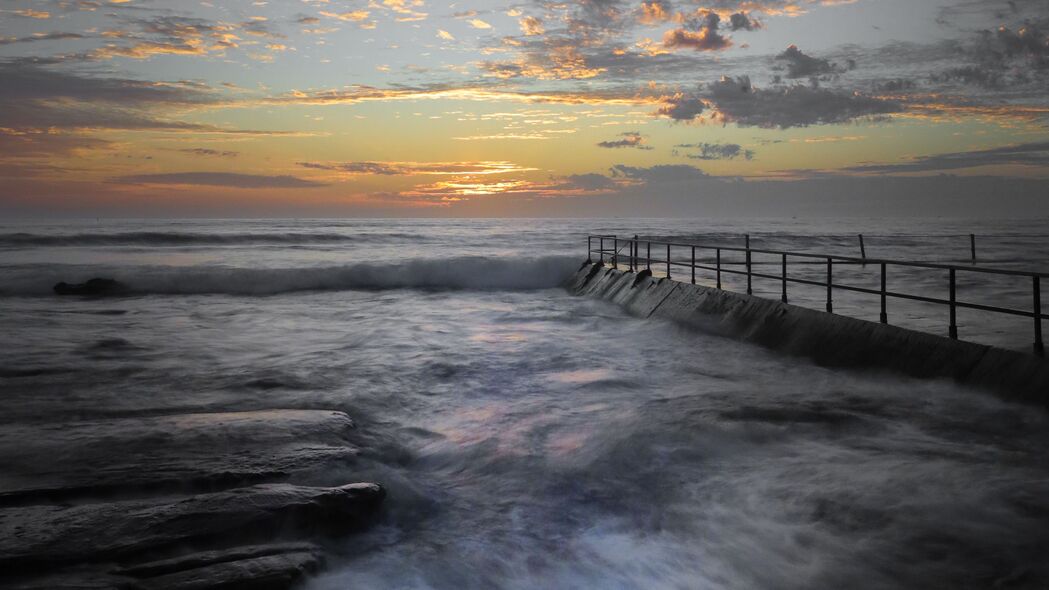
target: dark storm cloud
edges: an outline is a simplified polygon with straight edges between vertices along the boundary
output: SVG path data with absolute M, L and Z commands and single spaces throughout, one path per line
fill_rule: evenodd
M 888 174 L 924 172 L 932 172 L 963 169 L 981 166 L 1027 166 L 1044 168 L 1049 166 L 1049 142 L 1035 142 L 997 148 L 964 152 L 958 152 L 919 157 L 905 162 L 889 164 L 873 164 L 848 167 L 843 171 L 857 173 Z
M 598 147 L 607 148 L 633 148 L 645 150 L 653 149 L 649 146 L 645 145 L 646 139 L 638 132 L 625 132 L 620 134 L 621 139 L 615 140 L 603 141 L 596 144 Z
M 725 122 L 731 122 L 741 126 L 782 129 L 814 125 L 842 123 L 865 117 L 895 113 L 903 110 L 903 105 L 894 101 L 869 97 L 859 94 L 800 85 L 780 86 L 763 89 L 755 88 L 747 75 L 736 78 L 726 77 L 710 86 L 707 97 L 716 107 L 719 117 Z
M 116 183 L 127 184 L 195 185 L 253 189 L 280 188 L 308 188 L 326 186 L 320 183 L 288 175 L 279 175 L 275 176 L 218 172 L 185 172 L 181 173 L 146 174 L 122 176 L 113 179 Z
M 776 62 L 784 62 L 787 69 L 787 77 L 792 79 L 812 77 L 842 73 L 846 69 L 828 60 L 810 56 L 801 51 L 797 46 L 792 44 L 786 50 L 775 57 Z
M 689 153 L 683 154 L 688 158 L 700 160 L 730 160 L 738 158 L 742 158 L 748 160 L 752 160 L 754 156 L 754 151 L 744 149 L 738 144 L 696 143 L 698 144 L 680 144 L 674 147 L 683 149 L 698 150 L 696 153 Z

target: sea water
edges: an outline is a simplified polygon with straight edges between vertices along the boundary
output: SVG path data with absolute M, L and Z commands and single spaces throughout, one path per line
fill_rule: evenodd
M 343 409 L 355 419 L 359 462 L 301 476 L 305 485 L 378 481 L 390 491 L 381 520 L 369 532 L 327 544 L 329 569 L 309 582 L 312 588 L 929 588 L 1043 587 L 1049 583 L 1049 421 L 1043 410 L 1010 403 L 943 381 L 915 380 L 884 373 L 822 368 L 794 357 L 656 320 L 633 318 L 611 304 L 571 296 L 558 286 L 586 257 L 586 233 L 655 235 L 710 244 L 740 245 L 748 232 L 755 247 L 857 256 L 860 232 L 870 257 L 969 263 L 969 232 L 976 231 L 981 265 L 1045 270 L 1049 257 L 1044 222 L 824 220 L 324 220 L 3 222 L 0 232 L 0 421 L 26 424 L 196 411 L 298 408 Z M 1030 320 L 960 312 L 961 337 L 1021 349 L 1031 346 Z M 1030 284 L 977 278 L 958 285 L 967 298 L 1022 308 L 1030 303 Z M 891 301 L 890 322 L 945 334 L 944 309 Z M 56 297 L 52 284 L 114 277 L 131 290 L 116 298 Z M 926 294 L 946 290 L 945 276 L 898 268 L 889 287 Z M 835 312 L 877 319 L 878 299 L 836 293 Z M 822 309 L 824 291 L 789 285 L 791 301 Z M 835 271 L 843 280 L 876 281 L 878 269 L 855 266 Z M 755 294 L 779 298 L 779 281 L 755 281 Z M 745 289 L 745 277 L 725 276 L 725 288 Z

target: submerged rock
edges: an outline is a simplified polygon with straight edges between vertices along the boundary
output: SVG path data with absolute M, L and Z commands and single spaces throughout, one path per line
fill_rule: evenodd
M 376 514 L 386 492 L 379 484 L 357 483 L 331 488 L 307 487 L 288 484 L 264 484 L 170 501 L 140 500 L 70 506 L 24 506 L 0 510 L 0 571 L 12 572 L 47 569 L 55 565 L 123 559 L 178 547 L 228 546 L 288 534 L 332 534 L 360 529 Z
M 93 278 L 83 283 L 72 284 L 64 282 L 60 282 L 54 285 L 53 289 L 56 294 L 63 295 L 91 295 L 95 296 L 120 294 L 128 290 L 125 285 L 113 279 L 103 278 Z

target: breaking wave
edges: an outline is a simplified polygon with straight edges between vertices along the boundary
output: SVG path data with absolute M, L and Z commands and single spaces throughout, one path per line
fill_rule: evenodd
M 0 288 L 0 294 L 22 296 L 51 294 L 53 285 L 61 281 L 77 283 L 96 277 L 114 278 L 126 288 L 125 293 L 134 295 L 157 294 L 187 295 L 198 294 L 265 295 L 304 291 L 416 289 L 431 290 L 534 290 L 558 287 L 567 279 L 578 265 L 578 258 L 567 256 L 550 256 L 529 259 L 507 258 L 461 257 L 443 259 L 415 259 L 391 263 L 361 263 L 338 266 L 294 268 L 237 268 L 214 266 L 172 267 L 148 266 L 132 267 L 72 266 L 22 267 L 7 274 L 9 278 Z

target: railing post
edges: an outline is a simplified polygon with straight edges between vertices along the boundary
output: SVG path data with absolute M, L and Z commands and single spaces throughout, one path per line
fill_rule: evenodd
M 646 241 L 646 269 L 651 271 L 651 241 Z
M 864 263 L 865 263 L 866 257 L 864 241 L 863 235 L 862 234 L 858 234 L 859 242 L 861 253 L 861 258 L 864 259 Z
M 588 257 L 587 261 L 588 263 L 592 263 L 592 236 L 588 235 L 587 241 L 588 239 L 587 250 Z
M 638 269 L 639 245 L 639 240 L 638 242 L 639 235 L 635 234 L 633 239 L 632 252 L 632 260 L 633 264 L 632 268 L 635 273 Z
M 1035 335 L 1034 350 L 1035 354 L 1040 355 L 1044 355 L 1044 345 L 1042 337 L 1041 312 L 1041 301 L 1040 276 L 1033 276 L 1033 296 L 1034 328 Z
M 721 249 L 717 247 L 716 252 L 716 267 L 717 289 L 720 290 L 722 289 L 721 274 Z
M 696 275 L 696 259 L 695 257 L 696 247 L 692 245 L 691 250 L 691 284 L 696 284 L 695 273 Z
M 829 257 L 827 259 L 827 278 L 826 309 L 827 313 L 833 313 L 832 281 L 833 267 L 833 259 Z
M 747 294 L 752 295 L 752 262 L 750 248 L 750 238 L 749 234 L 745 236 L 746 260 L 747 286 Z
M 618 269 L 617 265 L 618 251 L 618 238 L 614 237 L 613 240 L 613 251 L 611 260 L 613 269 Z
M 666 259 L 666 278 L 669 279 L 671 278 L 671 247 L 669 242 L 666 247 L 667 258 Z
M 781 299 L 783 303 L 787 303 L 788 299 L 787 294 L 787 256 L 784 252 L 782 255 L 782 292 Z
M 971 261 L 974 263 L 976 262 L 976 253 L 975 234 L 970 234 Z
M 886 263 L 882 262 L 881 265 L 881 287 L 880 291 L 881 305 L 880 321 L 884 324 L 888 324 L 887 311 L 886 267 Z
M 958 339 L 958 333 L 956 319 L 956 272 L 954 268 L 950 268 L 949 271 L 949 296 L 950 316 L 949 337 L 952 339 Z
M 604 237 L 600 237 L 599 247 L 600 247 L 599 255 L 600 257 L 600 262 L 603 266 L 604 260 Z

